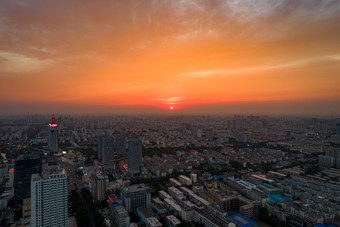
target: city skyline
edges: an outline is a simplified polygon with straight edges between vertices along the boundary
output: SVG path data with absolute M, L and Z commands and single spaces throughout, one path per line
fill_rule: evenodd
M 340 1 L 334 1 L 219 1 L 105 1 L 99 4 L 92 1 L 40 1 L 0 1 L 0 114 L 50 113 L 81 114 L 146 114 L 150 113 L 167 114 L 255 114 L 340 116 L 340 45 Z

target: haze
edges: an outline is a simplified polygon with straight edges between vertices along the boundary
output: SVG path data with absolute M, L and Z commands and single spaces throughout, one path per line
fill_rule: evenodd
M 98 114 L 121 113 L 167 113 L 171 111 L 182 114 L 205 113 L 212 114 L 235 113 L 300 114 L 340 115 L 340 1 L 287 0 L 269 1 L 261 0 L 257 1 L 171 0 L 147 1 L 137 0 L 111 1 L 49 0 L 0 0 L 0 114 L 41 113 L 93 113 Z

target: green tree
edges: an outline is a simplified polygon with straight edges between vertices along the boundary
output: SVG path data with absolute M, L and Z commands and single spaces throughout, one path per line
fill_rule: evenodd
M 105 226 L 105 222 L 104 224 L 105 219 L 103 215 L 97 211 L 96 210 L 93 214 L 93 219 L 95 223 L 96 226 L 99 227 Z
M 76 213 L 76 217 L 77 225 L 80 227 L 88 227 L 90 225 L 91 221 L 89 214 L 86 208 L 82 207 L 81 207 L 77 209 Z
M 78 192 L 74 190 L 73 189 L 70 193 L 69 198 L 69 213 L 73 214 L 74 213 L 76 212 L 77 208 L 83 205 L 83 202 Z

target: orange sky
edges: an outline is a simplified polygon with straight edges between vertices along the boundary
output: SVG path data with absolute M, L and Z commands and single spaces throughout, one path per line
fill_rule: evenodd
M 339 1 L 245 0 L 224 1 L 206 0 L 167 0 L 152 1 L 132 0 L 116 1 L 64 0 L 60 1 L 44 0 L 0 0 L 0 114 L 37 112 L 48 113 L 145 113 L 160 112 L 173 106 L 178 113 L 227 113 L 302 114 L 340 114 L 340 5 Z

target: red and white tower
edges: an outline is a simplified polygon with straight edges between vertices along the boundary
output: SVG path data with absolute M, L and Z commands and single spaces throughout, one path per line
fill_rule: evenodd
M 48 139 L 49 151 L 51 153 L 57 153 L 58 151 L 58 135 L 57 124 L 55 120 L 54 116 L 52 117 L 52 121 L 53 122 L 49 123 L 49 141 Z

